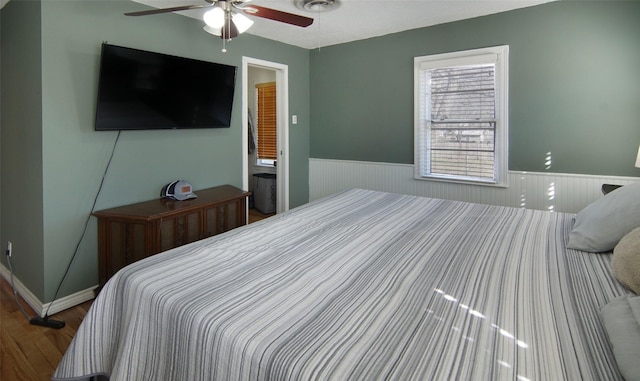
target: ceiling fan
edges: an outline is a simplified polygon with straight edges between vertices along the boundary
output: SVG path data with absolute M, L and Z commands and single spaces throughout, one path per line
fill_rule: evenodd
M 223 47 L 222 51 L 226 52 L 226 42 L 237 36 L 247 30 L 254 22 L 243 14 L 243 13 L 253 16 L 273 20 L 300 27 L 307 27 L 313 23 L 313 19 L 311 18 L 277 10 L 256 5 L 246 5 L 252 0 L 204 0 L 209 4 L 193 5 L 189 5 L 125 13 L 126 16 L 142 16 L 195 9 L 210 8 L 203 16 L 205 23 L 204 30 L 221 38 L 223 42 Z

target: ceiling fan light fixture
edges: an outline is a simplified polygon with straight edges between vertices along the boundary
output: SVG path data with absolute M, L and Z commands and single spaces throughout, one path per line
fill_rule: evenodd
M 212 35 L 221 36 L 222 34 L 222 28 L 213 28 L 208 25 L 205 25 L 203 28 L 206 32 L 212 34 Z
M 223 27 L 225 22 L 225 12 L 221 7 L 216 6 L 211 9 L 204 14 L 203 18 L 206 24 L 210 27 L 215 29 L 219 29 Z
M 294 3 L 299 9 L 311 12 L 325 12 L 333 10 L 340 6 L 340 0 L 294 0 Z
M 244 32 L 250 28 L 253 24 L 255 22 L 242 14 L 238 13 L 233 13 L 232 18 L 232 20 L 236 27 L 238 31 L 238 35 Z

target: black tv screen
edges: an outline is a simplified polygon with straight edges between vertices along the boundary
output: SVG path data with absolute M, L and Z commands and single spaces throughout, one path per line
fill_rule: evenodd
M 95 126 L 95 130 L 187 129 L 192 128 L 230 128 L 237 67 L 232 66 L 117 46 L 102 43 Z

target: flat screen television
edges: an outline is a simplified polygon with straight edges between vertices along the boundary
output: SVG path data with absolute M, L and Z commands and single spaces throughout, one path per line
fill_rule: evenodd
M 237 68 L 232 66 L 112 45 L 102 43 L 95 124 L 95 130 L 187 129 L 195 128 L 230 128 Z

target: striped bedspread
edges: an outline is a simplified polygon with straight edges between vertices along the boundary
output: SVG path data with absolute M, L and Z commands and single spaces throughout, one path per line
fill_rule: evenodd
M 238 229 L 153 256 L 121 270 L 102 289 L 54 375 L 54 380 L 74 380 L 93 375 L 107 375 L 112 380 L 615 380 L 620 378 L 597 308 L 625 291 L 610 273 L 610 256 L 565 249 L 565 243 L 572 225 L 572 215 L 450 201 L 361 190 L 350 190 Z

